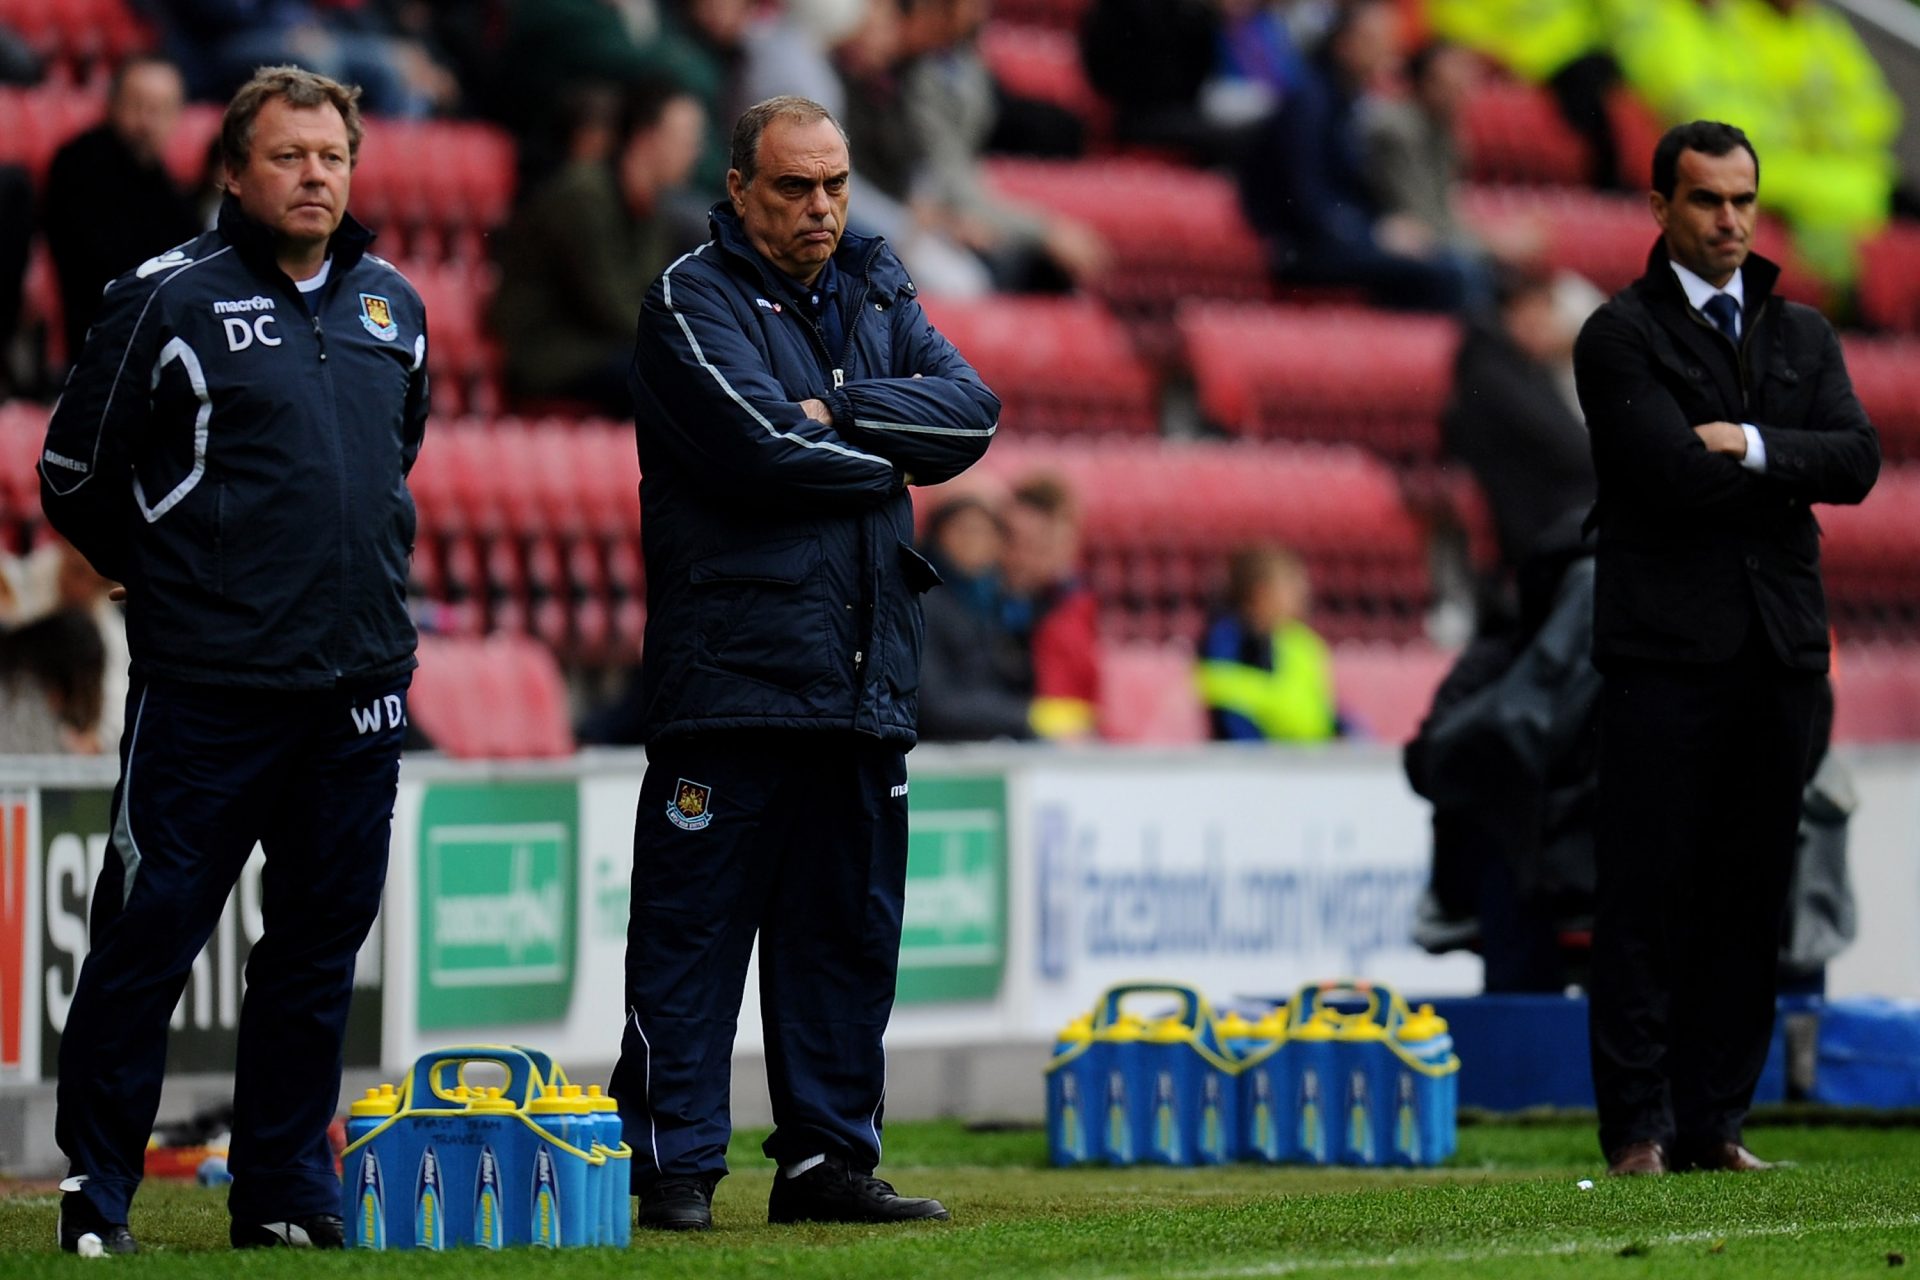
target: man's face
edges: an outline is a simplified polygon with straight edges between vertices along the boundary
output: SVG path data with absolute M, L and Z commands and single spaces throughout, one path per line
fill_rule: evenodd
M 971 507 L 953 514 L 942 528 L 939 546 L 941 553 L 958 572 L 968 577 L 977 577 L 991 570 L 1001 558 L 1004 541 L 998 524 L 990 512 L 980 507 Z
M 1335 60 L 1354 86 L 1365 88 L 1391 76 L 1399 66 L 1398 28 L 1399 22 L 1398 10 L 1392 5 L 1375 0 L 1363 0 L 1334 53 Z
M 1078 552 L 1076 530 L 1072 521 L 1021 502 L 1012 502 L 1004 515 L 1006 530 L 1002 561 L 1002 574 L 1009 588 L 1019 594 L 1033 594 L 1064 579 L 1072 573 Z
M 338 227 L 347 209 L 351 170 L 347 127 L 339 111 L 330 103 L 317 107 L 293 107 L 281 98 L 268 99 L 256 118 L 247 163 L 239 172 L 227 174 L 227 188 L 248 215 L 269 228 L 279 240 L 296 243 L 324 243 Z
M 730 170 L 727 179 L 730 200 L 754 249 L 784 274 L 804 284 L 811 283 L 834 252 L 844 231 L 851 169 L 846 144 L 834 122 L 824 119 L 805 124 L 778 118 L 766 126 L 759 141 L 756 172 L 751 183 L 743 183 L 739 170 Z
M 162 63 L 141 63 L 127 71 L 107 110 L 110 127 L 143 160 L 150 162 L 158 160 L 180 117 L 183 95 L 181 76 L 173 67 Z
M 1724 286 L 1748 256 L 1757 220 L 1757 173 L 1753 157 L 1741 146 L 1718 158 L 1693 150 L 1682 151 L 1677 161 L 1675 191 L 1671 199 L 1651 192 L 1651 206 L 1671 259 L 1718 287 Z
M 1457 116 L 1463 105 L 1478 89 L 1481 78 L 1479 64 L 1475 56 L 1464 48 L 1446 47 L 1435 53 L 1415 91 L 1426 110 L 1439 119 L 1451 121 Z

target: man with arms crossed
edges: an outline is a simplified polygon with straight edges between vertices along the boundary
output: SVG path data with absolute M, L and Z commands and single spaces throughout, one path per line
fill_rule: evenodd
M 1743 132 L 1729 125 L 1697 121 L 1670 129 L 1655 150 L 1651 209 L 1661 231 L 1644 275 L 1589 319 L 1575 349 L 1577 386 L 1589 427 L 1598 483 L 1594 660 L 1602 673 L 1596 914 L 1591 1012 L 1592 1054 L 1602 1147 L 1614 1175 L 1769 1168 L 1743 1146 L 1742 1125 L 1771 1039 L 1780 923 L 1791 871 L 1816 702 L 1830 656 L 1813 502 L 1860 503 L 1879 472 L 1878 438 L 1853 393 L 1834 331 L 1817 312 L 1774 296 L 1778 267 L 1752 254 L 1760 162 Z
M 914 550 L 909 483 L 940 483 L 982 456 L 996 427 L 1000 403 L 922 312 L 913 283 L 883 241 L 844 233 L 852 177 L 844 131 L 818 103 L 787 96 L 752 106 L 734 127 L 726 199 L 711 210 L 712 240 L 670 267 L 647 294 L 631 373 L 641 467 L 648 613 L 641 686 L 648 765 L 638 804 L 623 1046 L 612 1084 L 635 1155 L 632 1179 L 644 1228 L 707 1229 L 713 1188 L 726 1171 L 730 1056 L 750 951 L 758 935 L 762 1014 L 776 1130 L 763 1149 L 779 1164 L 768 1219 L 882 1222 L 948 1217 L 938 1201 L 902 1197 L 877 1177 L 886 1065 L 881 1041 L 895 994 L 907 851 L 907 750 L 915 741 L 922 625 L 920 597 L 939 577 Z

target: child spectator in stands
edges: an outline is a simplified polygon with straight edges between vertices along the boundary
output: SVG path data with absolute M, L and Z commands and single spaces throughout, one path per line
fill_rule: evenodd
M 647 289 L 673 258 L 700 241 L 700 230 L 679 225 L 662 211 L 665 198 L 686 182 L 701 149 L 706 120 L 698 102 L 686 92 L 662 83 L 633 90 L 617 128 L 610 131 L 593 98 L 582 98 L 568 162 L 525 202 L 507 233 L 501 256 L 501 279 L 489 315 L 503 345 L 508 391 L 519 397 L 566 397 L 586 401 L 608 417 L 627 418 L 632 411 L 626 378 L 632 352 L 634 326 Z M 612 161 L 604 158 L 612 134 Z
M 1272 547 L 1249 547 L 1234 553 L 1228 564 L 1227 611 L 1209 626 L 1201 647 L 1197 676 L 1200 694 L 1209 714 L 1211 735 L 1215 740 L 1317 742 L 1334 737 L 1343 730 L 1336 708 L 1330 654 L 1326 643 L 1306 622 L 1311 588 L 1303 564 L 1291 554 Z
M 105 657 L 100 635 L 89 615 L 68 609 L 0 634 L 0 754 L 100 754 L 105 747 L 98 731 Z
M 1002 614 L 1011 633 L 1025 644 L 1033 670 L 1032 724 L 1040 736 L 1051 739 L 1086 739 L 1094 734 L 1100 695 L 1097 601 L 1079 577 L 1079 512 L 1076 499 L 1063 479 L 1044 473 L 1029 476 L 1014 489 L 1005 510 L 1006 542 L 1001 564 L 1006 596 Z
M 949 500 L 930 516 L 923 544 L 925 554 L 940 573 L 943 584 L 924 595 L 925 633 L 919 696 L 919 733 L 925 741 L 968 741 L 1033 738 L 1033 671 L 1026 649 L 1005 623 L 999 567 L 1006 539 L 1000 518 L 983 498 L 964 494 Z
M 1417 219 L 1384 211 L 1369 186 L 1360 121 L 1362 100 L 1398 77 L 1402 63 L 1397 44 L 1399 9 L 1391 0 L 1355 0 L 1339 11 L 1308 73 L 1284 100 L 1241 167 L 1242 196 L 1251 224 L 1268 241 L 1273 267 L 1282 281 L 1304 285 L 1360 288 L 1375 305 L 1411 310 L 1452 311 L 1460 309 L 1467 294 L 1467 274 L 1457 256 Z
M 135 55 L 114 71 L 104 122 L 72 138 L 55 154 L 47 178 L 42 209 L 48 244 L 59 279 L 68 359 L 77 359 L 84 337 L 98 312 L 105 285 L 142 262 L 194 237 L 201 229 L 189 198 L 177 188 L 161 160 L 180 119 L 184 91 L 181 74 L 172 62 L 154 55 Z

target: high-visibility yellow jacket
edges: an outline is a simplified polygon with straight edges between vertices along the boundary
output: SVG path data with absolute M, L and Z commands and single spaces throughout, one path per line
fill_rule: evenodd
M 1428 0 L 1427 18 L 1435 34 L 1488 55 L 1525 79 L 1543 82 L 1573 60 L 1602 46 L 1602 32 L 1593 0 Z
M 1276 630 L 1271 637 L 1271 668 L 1243 661 L 1244 626 L 1230 619 L 1217 623 L 1207 636 L 1198 667 L 1197 682 L 1201 697 L 1212 714 L 1218 737 L 1295 741 L 1322 741 L 1336 732 L 1336 711 L 1330 652 L 1324 640 L 1304 623 L 1291 623 Z

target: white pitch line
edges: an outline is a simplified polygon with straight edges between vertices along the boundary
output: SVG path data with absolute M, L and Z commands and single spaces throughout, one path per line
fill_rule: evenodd
M 1278 1277 L 1310 1272 L 1350 1270 L 1380 1270 L 1416 1264 L 1454 1265 L 1495 1260 L 1556 1257 L 1615 1251 L 1627 1244 L 1637 1243 L 1655 1247 L 1726 1240 L 1752 1239 L 1803 1234 L 1811 1228 L 1797 1222 L 1760 1227 L 1686 1232 L 1642 1239 L 1628 1238 L 1624 1243 L 1574 1242 L 1546 1246 L 1493 1248 L 1439 1253 L 1404 1252 L 1375 1256 L 1338 1259 L 1278 1261 L 1254 1266 L 1152 1273 L 1151 1280 L 1235 1280 L 1239 1278 Z M 1900 1217 L 1819 1224 L 1819 1228 L 1862 1228 L 1895 1229 L 1920 1226 L 1920 1214 Z

